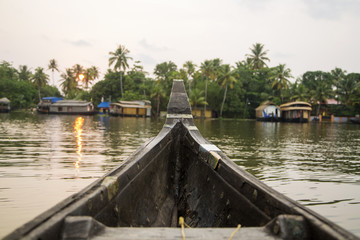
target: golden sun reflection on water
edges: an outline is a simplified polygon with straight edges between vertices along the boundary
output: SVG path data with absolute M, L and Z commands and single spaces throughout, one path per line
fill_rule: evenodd
M 74 128 L 74 130 L 76 134 L 76 138 L 77 150 L 76 152 L 78 155 L 76 162 L 74 164 L 76 169 L 78 169 L 80 167 L 80 163 L 82 158 L 82 142 L 83 140 L 81 135 L 82 133 L 82 127 L 84 122 L 84 118 L 80 117 L 77 117 L 75 121 Z

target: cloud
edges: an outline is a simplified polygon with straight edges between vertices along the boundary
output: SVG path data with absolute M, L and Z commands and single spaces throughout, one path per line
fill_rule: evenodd
M 64 42 L 72 45 L 78 47 L 86 47 L 91 46 L 93 45 L 89 42 L 81 39 L 79 40 L 74 41 L 65 39 Z
M 164 47 L 159 47 L 153 44 L 149 44 L 145 38 L 143 38 L 140 42 L 139 40 L 139 44 L 144 48 L 151 51 L 168 51 L 169 49 L 170 48 Z
M 360 9 L 360 1 L 356 0 L 303 0 L 304 3 L 307 8 L 308 14 L 312 17 L 316 19 L 325 19 L 334 20 L 338 19 L 344 15 L 351 13 L 356 14 L 357 14 Z

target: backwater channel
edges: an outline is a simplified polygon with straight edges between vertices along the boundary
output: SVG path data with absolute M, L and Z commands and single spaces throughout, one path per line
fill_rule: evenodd
M 124 118 L 97 115 L 93 116 L 75 116 L 47 115 L 25 112 L 13 112 L 6 114 L 0 114 L 0 238 L 72 194 L 77 192 L 109 171 L 120 164 L 148 139 L 157 135 L 164 123 L 165 119 Z M 283 123 L 268 123 L 231 119 L 199 120 L 195 119 L 195 123 L 202 135 L 216 145 L 236 163 L 273 188 L 317 212 L 360 237 L 360 125 L 352 124 L 311 123 L 305 124 Z

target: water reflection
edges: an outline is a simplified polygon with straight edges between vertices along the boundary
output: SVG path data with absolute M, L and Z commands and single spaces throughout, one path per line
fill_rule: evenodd
M 75 138 L 76 136 L 77 152 L 76 150 L 77 156 L 78 154 L 77 160 L 74 164 L 76 169 L 77 169 L 80 167 L 80 163 L 82 158 L 82 149 L 83 145 L 82 144 L 83 140 L 81 135 L 83 130 L 82 129 L 83 124 L 84 122 L 84 118 L 80 117 L 77 117 L 75 121 L 74 128 L 76 134 Z
M 164 119 L 157 121 L 151 119 L 89 116 L 69 116 L 11 113 L 4 115 L 0 114 L 0 214 L 7 217 L 0 218 L 0 237 L 54 205 L 63 199 L 80 190 L 115 167 L 117 167 L 143 143 L 158 134 L 164 123 Z M 202 135 L 216 145 L 241 167 L 245 169 L 270 186 L 305 205 L 360 236 L 360 190 L 360 125 L 350 124 L 305 124 L 265 123 L 253 121 L 223 120 L 197 120 L 196 124 Z

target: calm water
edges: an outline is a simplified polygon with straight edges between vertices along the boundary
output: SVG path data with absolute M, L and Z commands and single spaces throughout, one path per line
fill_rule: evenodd
M 78 191 L 121 163 L 139 146 L 150 138 L 156 136 L 163 125 L 164 120 L 157 121 L 149 119 L 123 118 L 118 117 L 41 115 L 28 113 L 13 113 L 9 114 L 0 114 L 0 238 L 65 198 Z M 360 236 L 360 125 L 350 124 L 306 124 L 264 123 L 252 121 L 224 120 L 197 120 L 196 124 L 203 136 L 215 144 L 239 165 L 275 189 L 296 200 L 354 233 Z

